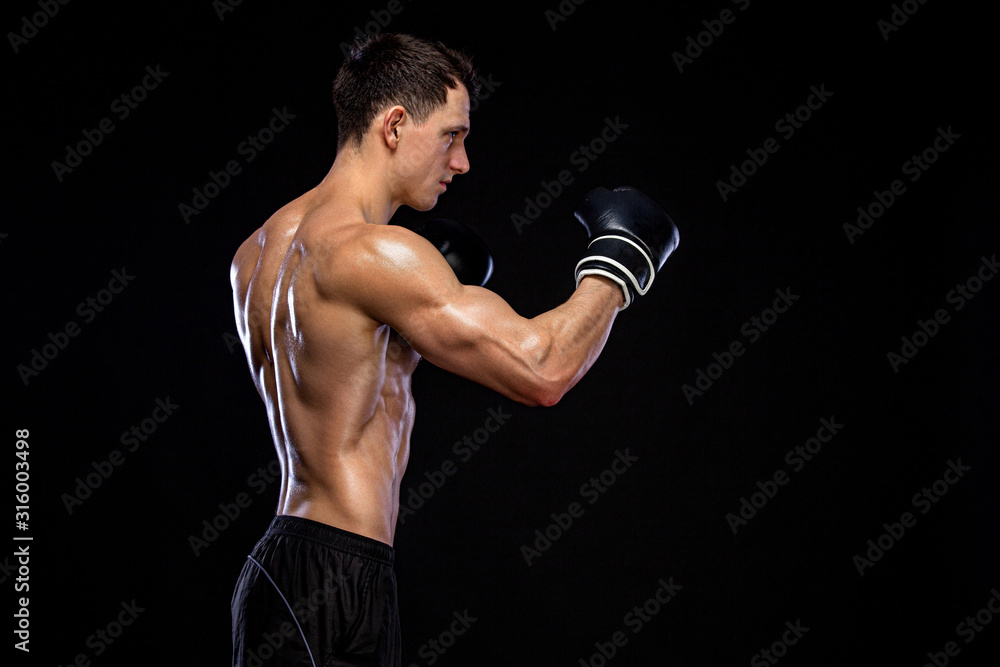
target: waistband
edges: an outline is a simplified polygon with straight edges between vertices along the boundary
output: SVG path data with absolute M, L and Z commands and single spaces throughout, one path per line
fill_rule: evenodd
M 266 534 L 280 534 L 296 536 L 316 542 L 337 550 L 373 560 L 392 567 L 394 560 L 394 548 L 383 542 L 326 524 L 301 517 L 286 515 L 274 516 Z

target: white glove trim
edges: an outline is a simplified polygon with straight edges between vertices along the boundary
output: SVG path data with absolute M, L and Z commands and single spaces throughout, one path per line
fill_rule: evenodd
M 614 260 L 604 256 L 596 257 L 589 257 L 581 261 L 586 261 L 592 259 L 600 259 L 620 268 L 628 275 L 635 288 L 636 292 L 641 295 L 645 295 L 653 283 L 655 278 L 656 270 L 652 261 L 645 250 L 631 239 L 617 235 L 607 235 L 594 238 L 588 245 L 588 249 L 594 243 L 599 240 L 606 239 L 614 239 L 626 242 L 636 248 L 647 262 L 650 272 L 650 277 L 649 281 L 644 289 L 639 286 L 638 282 L 633 273 Z

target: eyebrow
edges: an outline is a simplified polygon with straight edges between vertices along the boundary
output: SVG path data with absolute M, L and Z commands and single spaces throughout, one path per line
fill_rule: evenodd
M 468 125 L 456 125 L 451 127 L 450 131 L 461 131 L 468 134 L 470 129 Z

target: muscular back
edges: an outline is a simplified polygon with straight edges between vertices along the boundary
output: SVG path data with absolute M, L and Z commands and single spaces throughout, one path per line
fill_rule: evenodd
M 398 510 L 399 484 L 406 467 L 414 410 L 409 379 L 420 357 L 386 325 L 370 317 L 357 304 L 365 298 L 367 275 L 384 239 L 399 234 L 402 230 L 369 223 L 313 190 L 280 209 L 240 247 L 234 259 L 231 275 L 237 324 L 257 389 L 266 405 L 272 436 L 283 473 L 277 513 L 306 517 L 391 544 Z

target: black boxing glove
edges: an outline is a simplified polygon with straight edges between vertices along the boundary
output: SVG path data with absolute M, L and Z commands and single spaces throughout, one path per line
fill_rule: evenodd
M 433 218 L 419 221 L 408 226 L 411 230 L 431 242 L 442 254 L 454 271 L 461 284 L 484 286 L 493 273 L 493 259 L 489 249 L 483 240 L 472 230 L 458 222 L 441 218 Z
M 624 296 L 623 311 L 637 295 L 644 295 L 652 284 L 656 274 L 679 243 L 679 232 L 669 215 L 653 200 L 635 188 L 624 186 L 610 191 L 602 187 L 594 188 L 578 205 L 575 216 L 586 228 L 590 241 L 587 254 L 575 267 L 577 287 L 584 276 L 599 275 L 611 279 L 622 288 Z

